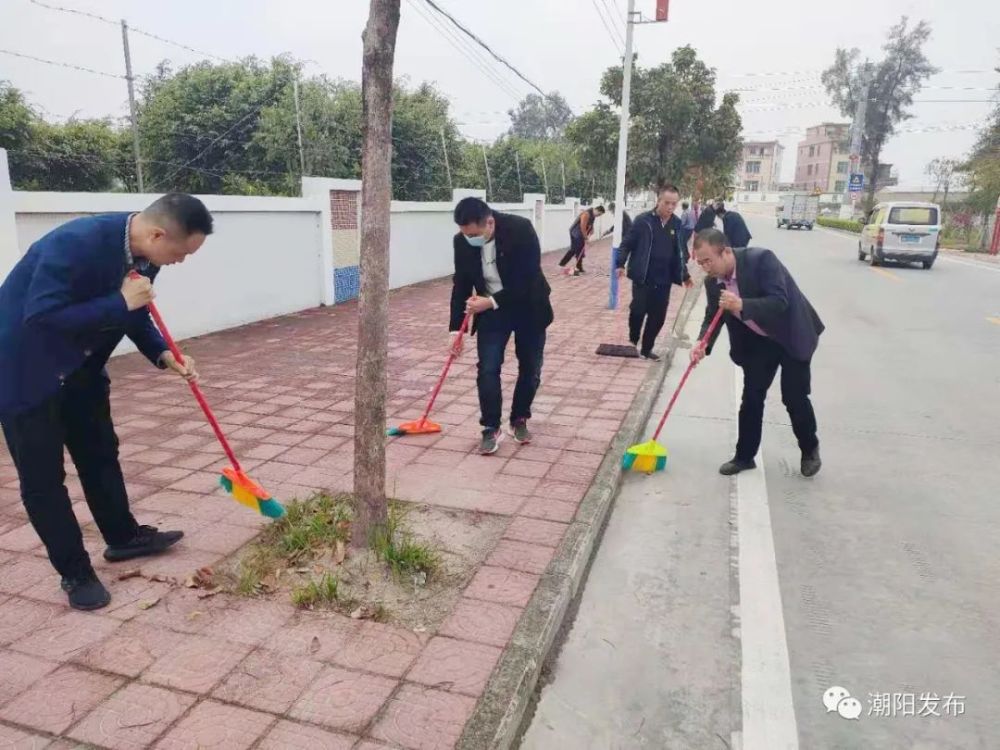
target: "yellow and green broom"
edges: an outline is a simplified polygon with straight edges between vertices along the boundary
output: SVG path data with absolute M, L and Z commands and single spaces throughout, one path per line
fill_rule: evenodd
M 657 439 L 680 392 L 696 363 L 691 361 L 684 373 L 651 439 L 645 442 L 629 447 L 623 456 L 622 465 L 623 469 L 647 473 L 665 470 L 668 453 L 665 447 L 659 443 Z M 720 322 L 723 312 L 720 307 L 715 314 L 705 335 L 700 341 L 700 345 L 706 345 Z
M 256 482 L 246 475 L 241 466 L 197 383 L 193 381 L 188 381 L 191 390 L 207 419 L 231 464 L 223 469 L 219 480 L 220 484 L 238 502 L 271 518 L 281 518 L 285 512 L 283 506 Z M 148 308 L 169 349 L 178 363 L 183 364 L 184 358 L 169 332 L 155 304 L 150 302 Z

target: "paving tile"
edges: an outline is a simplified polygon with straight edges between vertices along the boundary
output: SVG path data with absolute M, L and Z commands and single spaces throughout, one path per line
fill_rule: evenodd
M 537 497 L 531 497 L 521 504 L 517 512 L 521 516 L 565 523 L 569 523 L 575 518 L 580 502 L 566 502 Z
M 334 729 L 359 732 L 370 723 L 397 685 L 396 680 L 346 670 L 334 667 L 326 667 L 295 703 L 289 712 L 292 717 Z
M 142 680 L 146 682 L 197 693 L 209 693 L 249 652 L 249 647 L 202 636 L 186 635 L 175 646 L 167 651 L 143 673 Z
M 403 686 L 389 702 L 384 713 L 370 732 L 375 739 L 397 744 L 410 750 L 440 750 L 454 747 L 466 722 L 474 709 L 476 700 L 471 697 L 408 684 Z
M 53 748 L 51 738 L 26 732 L 0 723 L 0 748 L 7 750 L 40 750 Z
M 179 633 L 162 628 L 138 622 L 128 622 L 123 624 L 103 640 L 78 653 L 73 659 L 74 663 L 94 669 L 134 678 L 156 662 L 160 658 L 178 646 L 185 636 Z
M 0 594 L 18 594 L 32 587 L 50 584 L 54 581 L 58 586 L 58 577 L 48 560 L 22 553 L 14 556 L 4 563 L 3 574 L 0 578 Z
M 42 547 L 42 543 L 37 533 L 30 523 L 25 523 L 1 535 L 0 536 L 0 549 L 16 552 L 22 552 L 27 553 Z
M 504 534 L 505 539 L 552 547 L 557 547 L 565 533 L 567 525 L 555 522 L 523 517 L 518 516 L 513 519 Z
M 3 649 L 0 649 L 0 699 L 0 707 L 23 692 L 43 677 L 56 669 L 59 665 L 55 662 Z M 4 744 L 0 742 L 0 748 Z
M 312 683 L 324 666 L 321 662 L 262 649 L 252 653 L 234 669 L 224 681 L 211 694 L 220 700 L 272 713 L 285 714 L 308 686 Z
M 58 660 L 69 660 L 108 636 L 119 627 L 119 621 L 93 613 L 86 613 L 65 609 L 63 613 L 48 621 L 45 625 L 35 628 L 28 634 L 10 645 L 11 649 L 43 658 Z
M 329 732 L 316 727 L 286 720 L 282 720 L 269 732 L 261 743 L 257 746 L 257 750 L 350 750 L 356 747 L 357 736 Z
M 473 599 L 462 598 L 439 629 L 438 634 L 465 640 L 478 642 L 500 647 L 507 645 L 521 615 L 522 609 Z
M 407 680 L 428 686 L 478 697 L 484 690 L 487 682 L 502 652 L 498 647 L 443 637 L 436 637 L 431 639 L 412 668 L 407 675 Z
M 71 738 L 116 750 L 143 750 L 151 746 L 156 739 L 195 702 L 194 696 L 138 683 L 133 683 L 124 687 L 98 706 L 68 734 Z
M 74 666 L 64 666 L 39 680 L 31 687 L 0 709 L 0 718 L 25 726 L 59 735 L 83 717 L 118 688 L 122 683 L 121 679 L 88 671 Z
M 503 568 L 484 566 L 477 571 L 465 592 L 465 596 L 508 605 L 522 607 L 526 606 L 538 582 L 539 576 Z
M 268 644 L 270 648 L 289 655 L 306 657 L 322 661 L 330 661 L 352 638 L 361 628 L 361 623 L 340 615 L 321 615 L 299 614 L 290 623 L 282 627 L 280 635 Z
M 201 750 L 207 748 L 216 748 L 228 750 L 245 750 L 253 746 L 275 720 L 273 716 L 243 708 L 207 700 L 198 704 L 154 746 L 159 750 Z
M 544 573 L 555 553 L 555 548 L 536 544 L 531 544 L 509 539 L 502 539 L 497 544 L 486 563 L 488 565 L 537 574 Z
M 228 556 L 257 536 L 257 532 L 247 527 L 224 523 L 220 521 L 199 528 L 185 537 L 185 544 L 194 549 L 215 553 Z
M 12 597 L 0 601 L 0 646 L 8 644 L 45 627 L 60 616 L 66 613 L 66 606 L 61 607 L 17 597 Z
M 245 600 L 237 599 L 223 610 L 217 611 L 202 633 L 206 635 L 254 647 L 261 645 L 269 648 L 273 648 L 273 641 L 284 638 L 284 627 L 293 618 L 295 611 L 293 607 L 283 601 Z
M 359 669 L 392 677 L 401 677 L 416 658 L 425 642 L 425 637 L 403 628 L 367 621 L 344 645 L 336 654 L 333 659 L 336 664 L 353 669 Z

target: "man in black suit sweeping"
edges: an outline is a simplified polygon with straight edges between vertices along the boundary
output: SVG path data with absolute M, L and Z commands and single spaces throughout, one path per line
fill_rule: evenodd
M 706 229 L 697 234 L 694 241 L 694 258 L 709 277 L 705 282 L 707 299 L 706 312 L 700 335 L 703 339 L 715 312 L 722 307 L 730 340 L 730 357 L 744 372 L 744 384 L 739 419 L 739 434 L 735 457 L 720 467 L 721 474 L 732 475 L 755 467 L 755 458 L 761 442 L 764 405 L 767 392 L 780 366 L 782 400 L 786 407 L 801 451 L 801 472 L 806 477 L 813 477 L 821 468 L 816 419 L 810 399 L 811 381 L 810 363 L 825 326 L 786 268 L 770 250 L 755 247 L 733 249 L 723 233 L 715 229 Z M 692 349 L 691 360 L 696 363 L 710 352 L 720 331 L 718 327 L 706 346 L 700 343 Z
M 458 332 L 465 314 L 475 313 L 473 328 L 477 338 L 478 364 L 477 384 L 483 429 L 480 450 L 483 455 L 495 453 L 501 440 L 502 400 L 501 369 L 507 344 L 514 335 L 518 372 L 510 416 L 510 433 L 518 443 L 525 444 L 532 440 L 527 424 L 531 416 L 531 407 L 540 382 L 547 327 L 553 322 L 549 285 L 542 271 L 540 244 L 532 223 L 526 218 L 494 211 L 482 200 L 469 196 L 456 205 L 454 219 L 460 230 L 454 237 L 454 273 L 451 300 L 450 331 Z M 451 349 L 456 355 L 461 353 L 461 339 L 455 338 Z

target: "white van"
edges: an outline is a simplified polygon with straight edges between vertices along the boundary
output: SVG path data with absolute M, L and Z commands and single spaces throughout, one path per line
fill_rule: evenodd
M 858 246 L 858 260 L 867 260 L 873 266 L 879 266 L 885 261 L 896 261 L 909 263 L 920 262 L 926 270 L 933 266 L 940 246 L 941 214 L 938 204 L 918 202 L 887 202 L 878 204 L 864 221 Z

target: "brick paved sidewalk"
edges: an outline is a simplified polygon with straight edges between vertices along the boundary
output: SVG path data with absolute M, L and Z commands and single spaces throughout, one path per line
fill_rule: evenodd
M 444 434 L 397 439 L 388 446 L 389 488 L 399 498 L 435 506 L 494 514 L 506 529 L 494 548 L 476 551 L 483 563 L 470 577 L 459 600 L 436 632 L 422 632 L 335 615 L 295 611 L 291 604 L 229 597 L 198 598 L 196 591 L 148 580 L 153 573 L 182 578 L 201 566 L 214 566 L 253 538 L 266 521 L 223 496 L 215 483 L 223 456 L 186 389 L 133 355 L 112 361 L 114 410 L 131 497 L 139 522 L 184 529 L 187 538 L 170 554 L 141 563 L 145 577 L 120 581 L 100 556 L 103 547 L 74 476 L 69 483 L 91 556 L 114 597 L 111 607 L 94 614 L 71 611 L 20 504 L 15 473 L 4 451 L 0 467 L 0 747 L 71 747 L 76 741 L 95 747 L 346 748 L 447 748 L 458 739 L 523 610 L 587 489 L 649 366 L 645 361 L 595 357 L 598 342 L 626 342 L 627 286 L 617 312 L 607 311 L 607 242 L 590 252 L 585 277 L 567 278 L 556 273 L 557 252 L 543 257 L 556 309 L 532 425 L 537 440 L 523 448 L 507 440 L 495 457 L 474 454 L 479 433 L 474 352 L 456 363 L 435 409 Z M 316 490 L 351 489 L 356 306 L 347 304 L 277 319 L 185 342 L 202 371 L 206 392 L 250 470 L 278 498 L 302 497 Z M 444 359 L 449 280 L 400 289 L 392 295 L 390 424 L 419 416 Z M 510 349 L 505 370 L 505 410 L 509 405 L 517 363 Z M 662 345 L 683 296 L 676 287 Z

